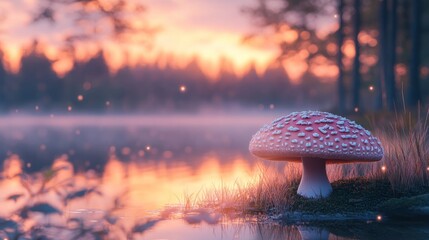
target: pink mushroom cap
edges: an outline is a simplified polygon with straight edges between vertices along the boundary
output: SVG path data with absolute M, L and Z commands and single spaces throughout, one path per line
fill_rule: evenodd
M 367 162 L 377 161 L 382 159 L 384 152 L 382 147 L 380 141 L 360 125 L 344 117 L 338 116 L 328 112 L 312 111 L 304 111 L 300 112 L 294 112 L 288 115 L 277 118 L 269 124 L 263 126 L 252 138 L 249 145 L 249 149 L 252 154 L 261 158 L 273 160 L 300 162 L 302 158 L 313 158 L 324 159 L 328 163 Z

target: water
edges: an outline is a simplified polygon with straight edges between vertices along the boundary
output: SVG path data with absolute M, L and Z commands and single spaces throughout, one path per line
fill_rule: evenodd
M 429 224 L 388 222 L 348 223 L 326 223 L 316 226 L 300 225 L 284 226 L 276 223 L 262 222 L 255 218 L 244 218 L 240 216 L 225 216 L 207 209 L 200 209 L 183 214 L 183 206 L 190 203 L 186 199 L 194 200 L 203 195 L 205 190 L 253 181 L 260 171 L 263 163 L 281 171 L 281 164 L 258 160 L 248 154 L 248 142 L 259 127 L 276 117 L 272 115 L 255 116 L 250 114 L 238 115 L 174 115 L 101 117 L 97 116 L 54 116 L 48 117 L 20 116 L 0 118 L 0 154 L 5 159 L 0 182 L 0 200 L 2 204 L 0 210 L 0 237 L 12 239 L 20 234 L 23 240 L 42 236 L 54 239 L 95 239 L 99 238 L 120 239 L 294 239 L 429 239 Z

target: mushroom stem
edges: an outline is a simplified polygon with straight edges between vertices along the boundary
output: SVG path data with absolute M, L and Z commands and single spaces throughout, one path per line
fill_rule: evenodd
M 302 163 L 303 167 L 302 176 L 298 190 L 298 194 L 308 198 L 324 198 L 330 195 L 332 188 L 327 177 L 326 170 L 326 160 L 318 158 L 312 158 L 302 157 Z

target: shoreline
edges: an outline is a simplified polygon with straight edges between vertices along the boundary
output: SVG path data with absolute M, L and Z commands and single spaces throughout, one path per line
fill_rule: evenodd
M 293 225 L 297 225 L 327 222 L 351 222 L 349 221 L 358 222 L 364 222 L 368 223 L 377 221 L 377 217 L 382 215 L 375 212 L 370 211 L 358 213 L 351 213 L 353 212 L 345 213 L 336 213 L 332 214 L 324 213 L 313 213 L 297 211 L 289 211 L 274 215 L 269 215 L 268 218 L 273 221 L 288 225 L 292 224 Z

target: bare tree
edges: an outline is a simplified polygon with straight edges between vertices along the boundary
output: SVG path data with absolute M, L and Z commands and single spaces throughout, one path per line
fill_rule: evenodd
M 319 27 L 319 18 L 325 20 L 333 17 L 337 10 L 336 6 L 337 0 L 282 0 L 278 1 L 264 0 L 257 0 L 257 6 L 244 8 L 244 12 L 252 17 L 256 25 L 264 30 L 257 33 L 250 34 L 243 39 L 250 42 L 253 38 L 261 35 L 270 39 L 278 45 L 280 52 L 277 61 L 281 62 L 284 60 L 299 56 L 301 60 L 306 62 L 309 70 L 301 78 L 303 84 L 307 84 L 304 78 L 315 78 L 311 71 L 313 64 L 317 66 L 317 60 L 323 59 L 325 63 L 334 65 L 336 60 L 336 54 L 328 50 L 330 45 L 336 44 L 336 35 L 337 31 L 328 33 L 327 36 L 320 36 L 318 31 Z M 292 39 L 287 37 L 294 36 Z M 311 90 L 317 91 L 315 88 Z
M 77 41 L 91 40 L 92 41 L 105 38 L 112 37 L 121 41 L 128 40 L 127 35 L 138 33 L 142 37 L 138 38 L 139 44 L 150 44 L 151 37 L 160 29 L 151 26 L 146 22 L 144 16 L 146 11 L 146 7 L 134 1 L 118 0 L 107 1 L 97 0 L 40 0 L 40 7 L 33 19 L 34 24 L 40 21 L 48 21 L 54 23 L 58 22 L 58 14 L 66 14 L 71 18 L 66 20 L 73 22 L 77 27 L 73 28 L 73 32 L 64 37 L 65 43 L 71 46 Z M 136 20 L 139 21 L 137 25 Z
M 328 54 L 326 50 L 326 44 L 335 42 L 334 34 L 322 39 L 316 34 L 318 26 L 317 23 L 319 18 L 325 19 L 334 15 L 335 9 L 334 4 L 337 0 L 284 0 L 278 1 L 278 4 L 272 5 L 274 1 L 266 0 L 258 0 L 256 6 L 244 8 L 244 12 L 252 17 L 255 21 L 255 25 L 260 27 L 266 29 L 265 33 L 273 34 L 280 48 L 281 52 L 279 59 L 281 60 L 287 57 L 292 56 L 303 50 L 308 50 L 310 45 L 314 44 L 318 46 L 317 51 L 309 51 L 306 59 L 308 64 L 311 59 L 319 55 L 322 55 L 329 58 L 329 60 L 333 60 L 334 55 Z M 289 32 L 296 32 L 296 40 L 291 41 L 283 40 L 282 36 L 286 35 Z M 244 37 L 246 40 L 262 33 L 261 32 Z M 326 8 L 326 6 L 332 6 L 332 8 Z

